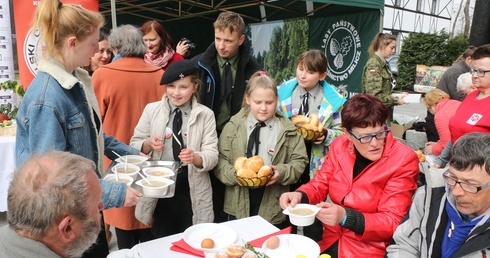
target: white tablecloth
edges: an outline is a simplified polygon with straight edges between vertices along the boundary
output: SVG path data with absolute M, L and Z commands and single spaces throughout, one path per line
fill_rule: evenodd
M 188 255 L 183 253 L 170 251 L 171 243 L 178 241 L 183 238 L 183 233 L 179 233 L 174 235 L 139 244 L 135 246 L 128 252 L 122 250 L 111 253 L 108 257 L 114 258 L 119 257 L 145 257 L 143 258 L 149 257 L 190 258 L 194 258 L 197 256 Z M 280 230 L 259 216 L 254 216 L 252 217 L 221 223 L 234 229 L 237 233 L 237 239 L 234 243 L 241 244 L 278 231 Z M 214 257 L 214 253 L 206 253 L 206 257 Z
M 1 136 L 0 139 L 0 212 L 4 212 L 7 211 L 7 193 L 11 178 L 15 169 L 15 136 Z

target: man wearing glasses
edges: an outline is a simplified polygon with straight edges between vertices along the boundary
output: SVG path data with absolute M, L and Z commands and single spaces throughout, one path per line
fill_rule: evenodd
M 462 136 L 453 146 L 452 155 L 449 165 L 449 170 L 442 175 L 446 186 L 436 188 L 420 187 L 416 193 L 406 221 L 397 228 L 393 237 L 394 243 L 387 248 L 387 257 L 490 257 L 490 188 L 490 157 L 490 134 L 473 133 Z

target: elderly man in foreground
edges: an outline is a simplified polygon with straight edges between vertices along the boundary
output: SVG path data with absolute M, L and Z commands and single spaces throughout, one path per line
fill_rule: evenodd
M 407 220 L 398 227 L 393 237 L 394 243 L 387 248 L 387 257 L 398 257 L 402 258 L 415 257 L 489 257 L 490 253 L 490 188 L 490 134 L 472 133 L 460 138 L 453 147 L 449 170 L 442 175 L 446 183 L 444 187 L 434 188 L 420 187 L 416 193 Z
M 0 257 L 80 257 L 96 240 L 100 229 L 101 221 L 100 210 L 104 207 L 101 201 L 102 191 L 95 169 L 95 164 L 86 158 L 66 152 L 52 151 L 40 156 L 34 156 L 22 165 L 14 175 L 8 190 L 8 224 L 0 228 Z

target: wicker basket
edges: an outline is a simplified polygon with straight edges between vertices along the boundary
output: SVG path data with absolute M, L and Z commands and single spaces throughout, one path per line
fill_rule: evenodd
M 16 125 L 12 125 L 10 126 L 0 127 L 0 136 L 15 136 L 16 134 Z
M 236 171 L 235 174 L 237 181 L 239 181 L 242 186 L 252 188 L 257 188 L 264 187 L 273 175 L 275 173 L 273 172 L 267 176 L 257 177 L 251 178 L 241 177 L 236 174 Z
M 307 141 L 314 142 L 312 141 L 317 141 L 315 140 L 323 135 L 323 132 L 311 130 L 312 129 L 307 129 L 300 126 L 296 126 L 296 129 L 299 134 Z

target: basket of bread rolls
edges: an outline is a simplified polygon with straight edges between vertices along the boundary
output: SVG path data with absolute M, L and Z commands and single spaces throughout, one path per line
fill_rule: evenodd
M 235 170 L 235 175 L 237 180 L 242 186 L 246 187 L 257 188 L 265 186 L 272 176 L 273 174 L 272 168 L 270 166 L 264 165 L 263 159 L 259 156 L 254 156 L 249 158 L 244 157 L 240 157 L 236 159 L 234 164 Z
M 314 114 L 312 114 L 308 116 L 301 115 L 297 115 L 292 118 L 292 121 L 296 128 L 298 132 L 305 140 L 310 141 L 314 141 L 318 138 L 322 136 L 325 130 L 322 124 L 319 124 L 319 119 L 318 115 Z

